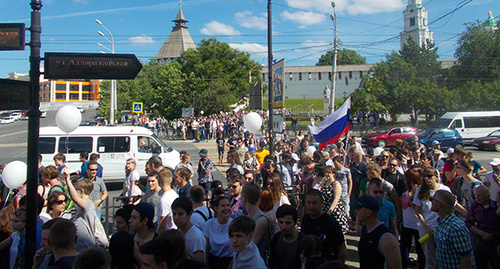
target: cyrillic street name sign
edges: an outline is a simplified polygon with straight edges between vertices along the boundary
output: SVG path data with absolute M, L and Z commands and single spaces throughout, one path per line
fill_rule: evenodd
M 44 66 L 44 77 L 51 79 L 134 79 L 142 68 L 142 65 L 134 54 L 111 54 L 89 53 L 45 53 Z
M 0 26 L 0 50 L 25 50 L 25 24 L 19 23 L 2 23 Z
M 26 81 L 22 81 L 6 79 L 0 79 L 0 110 L 23 109 L 29 109 L 30 107 L 29 103 L 30 83 Z

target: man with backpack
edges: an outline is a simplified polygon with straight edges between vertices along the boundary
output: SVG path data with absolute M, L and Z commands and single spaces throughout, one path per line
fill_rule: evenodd
M 203 204 L 204 197 L 205 191 L 203 187 L 196 185 L 191 188 L 189 193 L 189 197 L 193 202 L 193 208 L 194 210 L 190 218 L 191 223 L 195 226 L 202 230 L 208 220 L 214 217 L 213 210 Z

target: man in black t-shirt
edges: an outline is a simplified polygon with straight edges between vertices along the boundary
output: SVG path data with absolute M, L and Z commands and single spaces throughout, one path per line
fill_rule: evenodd
M 298 217 L 298 213 L 296 209 L 290 205 L 284 204 L 277 209 L 276 216 L 280 230 L 280 232 L 276 233 L 271 241 L 270 254 L 268 264 L 270 269 L 282 269 L 280 268 L 288 269 L 301 268 L 301 260 L 300 255 L 302 251 L 300 247 L 300 241 L 306 236 L 301 232 L 299 232 L 296 226 Z
M 331 216 L 323 212 L 322 209 L 324 202 L 320 191 L 311 188 L 306 195 L 306 206 L 309 213 L 303 216 L 302 223 L 302 232 L 306 235 L 315 235 L 319 237 L 323 240 L 324 251 L 322 252 L 327 260 L 340 260 L 341 262 L 345 262 L 347 255 L 347 250 L 343 233 L 339 223 Z
M 228 151 L 233 150 L 231 149 L 236 149 L 237 147 L 238 140 L 237 135 L 235 132 L 233 134 L 232 132 L 231 138 L 227 140 L 226 146 L 228 147 Z
M 224 156 L 225 144 L 225 140 L 223 137 L 223 133 L 221 132 L 218 133 L 218 139 L 217 137 L 216 142 L 218 150 L 219 163 L 220 165 L 223 164 Z

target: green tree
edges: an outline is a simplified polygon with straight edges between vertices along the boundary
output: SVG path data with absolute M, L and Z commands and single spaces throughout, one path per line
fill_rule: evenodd
M 337 51 L 337 64 L 340 65 L 347 65 L 366 64 L 366 58 L 360 55 L 355 51 L 344 48 Z M 333 61 L 334 52 L 333 50 L 329 50 L 326 54 L 321 55 L 316 66 L 331 65 L 332 65 Z
M 454 74 L 457 79 L 457 84 L 463 83 L 463 80 L 472 80 L 489 81 L 497 79 L 500 79 L 500 29 L 492 30 L 492 29 L 479 22 L 468 24 L 465 32 L 460 37 L 458 41 L 458 45 L 455 56 L 458 60 L 458 64 L 454 68 Z

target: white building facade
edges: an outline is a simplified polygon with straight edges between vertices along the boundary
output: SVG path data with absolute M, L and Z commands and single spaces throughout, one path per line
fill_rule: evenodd
M 415 42 L 421 46 L 422 44 L 433 43 L 433 32 L 429 31 L 428 24 L 428 12 L 422 4 L 422 0 L 408 0 L 408 4 L 406 8 L 403 12 L 404 18 L 404 31 L 400 33 L 401 47 L 403 49 L 403 44 L 407 42 L 408 38 L 411 37 Z

